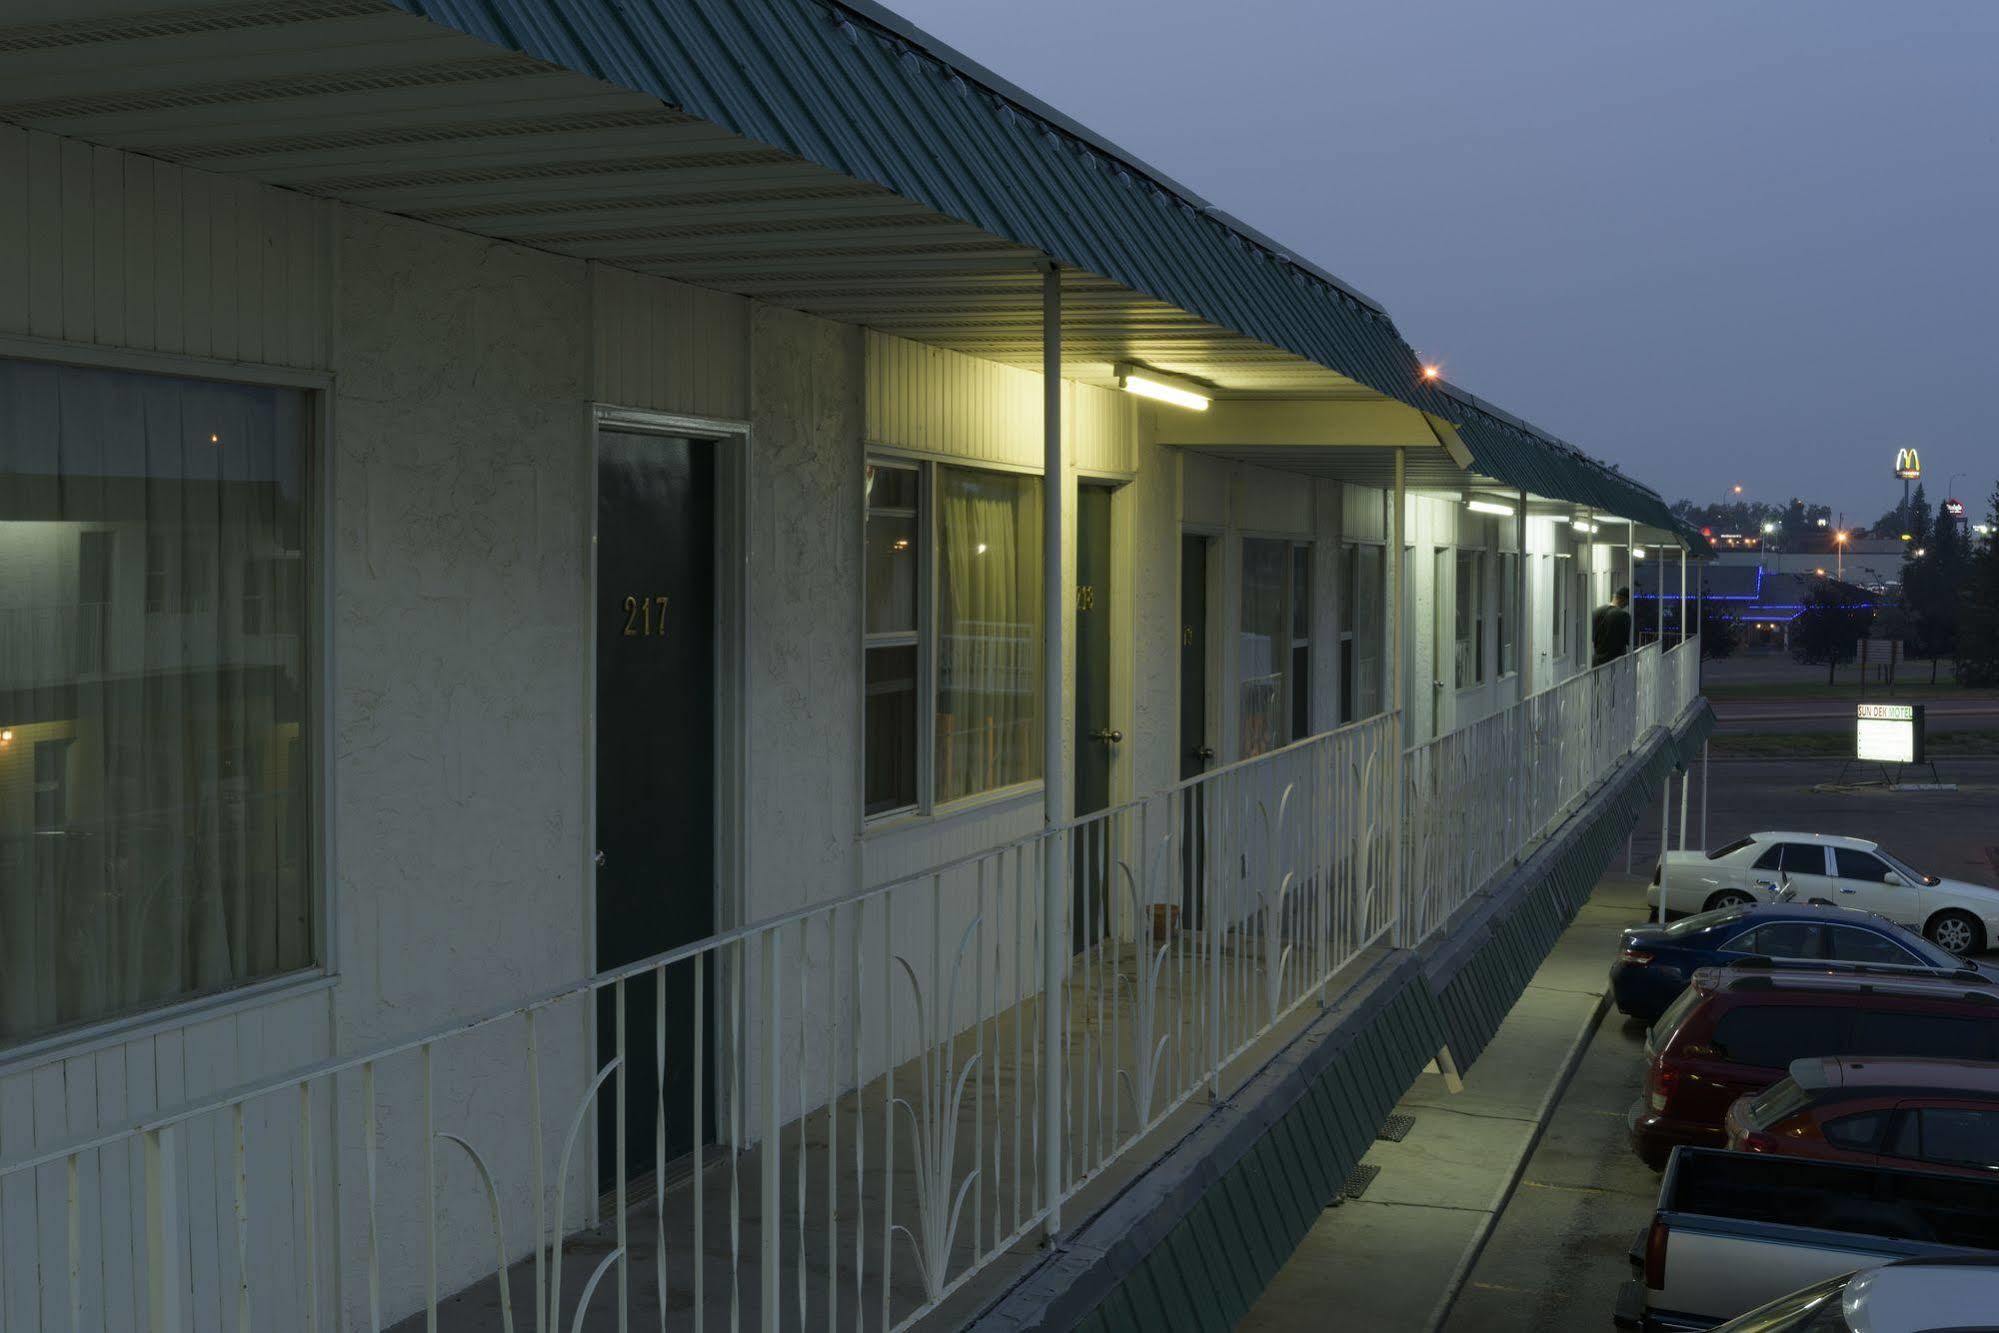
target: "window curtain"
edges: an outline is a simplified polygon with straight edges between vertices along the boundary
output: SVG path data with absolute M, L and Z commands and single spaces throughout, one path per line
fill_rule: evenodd
M 1249 758 L 1288 743 L 1284 706 L 1284 663 L 1288 656 L 1291 620 L 1284 596 L 1289 544 L 1275 540 L 1246 538 L 1242 542 L 1242 606 L 1239 638 L 1241 757 Z
M 1042 773 L 1042 520 L 1039 478 L 939 466 L 936 479 L 938 550 L 938 636 L 935 800 L 941 803 L 1039 778 Z
M 0 1044 L 301 968 L 315 959 L 307 804 L 304 666 L 306 396 L 296 391 L 0 359 Z

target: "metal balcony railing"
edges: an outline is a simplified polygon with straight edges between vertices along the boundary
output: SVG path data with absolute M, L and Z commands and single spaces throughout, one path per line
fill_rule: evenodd
M 101 1286 L 115 1267 L 137 1321 L 151 1330 L 380 1327 L 404 1314 L 430 1328 L 903 1328 L 1015 1244 L 1052 1224 L 1067 1201 L 1193 1096 L 1221 1094 L 1225 1069 L 1372 950 L 1418 942 L 1571 809 L 1691 687 L 1684 656 L 1650 649 L 1549 689 L 1469 728 L 1404 752 L 1398 715 L 1382 714 L 909 878 L 772 918 L 473 1017 L 67 1142 L 12 1152 L 0 1165 L 0 1292 L 29 1290 L 45 1330 L 108 1323 Z

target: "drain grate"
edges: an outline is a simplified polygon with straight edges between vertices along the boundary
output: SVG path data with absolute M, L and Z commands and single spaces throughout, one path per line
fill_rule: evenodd
M 1414 1115 L 1403 1113 L 1393 1113 L 1385 1119 L 1376 1136 L 1377 1140 L 1401 1143 L 1413 1127 L 1415 1120 Z
M 1347 1178 L 1341 1189 L 1340 1201 L 1360 1199 L 1379 1174 L 1381 1167 L 1364 1163 L 1356 1166 Z

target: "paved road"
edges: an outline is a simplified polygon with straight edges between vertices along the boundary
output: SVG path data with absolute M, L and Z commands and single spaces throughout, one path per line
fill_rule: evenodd
M 1851 731 L 1855 725 L 1857 699 L 1847 701 L 1824 699 L 1724 699 L 1710 701 L 1718 717 L 1717 731 L 1734 734 Z M 1924 702 L 1926 725 L 1931 732 L 1999 728 L 1999 699 L 1943 699 L 1921 700 L 1908 695 L 1881 698 L 1881 702 Z

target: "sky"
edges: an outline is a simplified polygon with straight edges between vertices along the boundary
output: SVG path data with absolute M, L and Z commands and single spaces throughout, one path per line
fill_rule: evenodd
M 1607 4 L 1600 0 L 1321 0 L 886 0 L 893 10 L 1386 305 L 1406 339 L 1450 380 L 1627 471 L 1674 499 L 1717 500 L 1739 483 L 1745 500 L 1815 499 L 1863 525 L 1900 501 L 1895 449 L 1918 447 L 1931 500 L 1954 492 L 1982 511 L 1999 472 L 1999 0 L 1684 0 L 1671 4 Z

